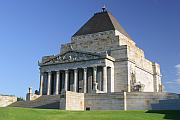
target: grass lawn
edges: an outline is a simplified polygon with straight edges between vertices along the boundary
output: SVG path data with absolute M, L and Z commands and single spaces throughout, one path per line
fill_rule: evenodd
M 21 108 L 0 108 L 0 120 L 158 120 L 167 119 L 176 120 L 180 120 L 180 111 L 66 111 L 47 109 L 39 109 Z

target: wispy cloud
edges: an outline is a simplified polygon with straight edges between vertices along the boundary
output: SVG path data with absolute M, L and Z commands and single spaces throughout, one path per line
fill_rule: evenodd
M 178 64 L 175 66 L 177 73 L 177 79 L 175 80 L 177 84 L 180 84 L 180 64 Z
M 180 79 L 180 64 L 177 64 L 175 67 L 177 71 L 177 75 Z
M 169 81 L 165 83 L 168 84 L 175 84 L 180 85 L 180 64 L 179 64 L 175 65 L 176 72 L 177 78 L 178 79 L 173 80 L 175 81 Z

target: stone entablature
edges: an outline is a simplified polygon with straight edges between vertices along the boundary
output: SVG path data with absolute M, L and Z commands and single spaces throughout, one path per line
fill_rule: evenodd
M 60 55 L 61 54 L 59 54 L 55 56 L 47 56 L 43 57 L 41 62 L 39 62 L 39 66 L 42 66 L 56 64 L 61 64 L 75 62 L 88 61 L 97 60 L 106 59 L 111 61 L 115 61 L 115 59 L 113 57 L 109 56 L 107 52 L 99 53 L 82 52 L 78 51 L 72 50 Z

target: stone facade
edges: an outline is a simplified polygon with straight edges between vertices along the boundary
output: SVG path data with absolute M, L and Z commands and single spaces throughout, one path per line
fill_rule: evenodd
M 17 97 L 13 96 L 1 95 L 0 96 L 0 107 L 5 107 L 17 101 Z
M 145 58 L 144 56 L 144 52 L 136 46 L 134 42 L 130 39 L 125 36 L 124 36 L 117 31 L 115 31 L 109 30 L 111 31 L 107 31 L 98 33 L 72 37 L 72 42 L 61 46 L 61 50 L 60 55 L 62 55 L 66 54 L 70 51 L 79 51 L 83 50 L 83 53 L 97 53 L 102 55 L 104 54 L 107 58 L 107 56 L 111 59 L 105 58 L 104 60 L 99 58 L 95 59 L 89 59 L 89 60 L 85 58 L 77 62 L 72 60 L 73 61 L 64 62 L 63 64 L 49 63 L 49 65 L 42 65 L 40 68 L 41 72 L 55 71 L 62 70 L 82 68 L 85 68 L 97 66 L 105 66 L 110 67 L 112 72 L 111 79 L 112 79 L 111 84 L 111 92 L 117 92 L 126 91 L 128 92 L 135 91 L 132 87 L 140 85 L 142 85 L 143 89 L 141 90 L 144 92 L 157 92 L 162 91 L 161 77 L 160 68 L 158 64 L 150 61 Z M 51 56 L 52 58 L 57 56 Z

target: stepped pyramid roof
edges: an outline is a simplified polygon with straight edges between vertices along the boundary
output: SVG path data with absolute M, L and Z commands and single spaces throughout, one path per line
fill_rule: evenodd
M 131 38 L 127 33 L 122 27 L 117 20 L 110 12 L 106 11 L 102 11 L 102 12 L 95 13 L 93 17 L 91 17 L 77 32 L 72 36 L 75 37 L 73 36 L 78 36 L 82 35 L 91 34 L 99 32 L 107 31 L 112 30 L 116 30 L 118 31 L 127 37 L 131 39 Z

